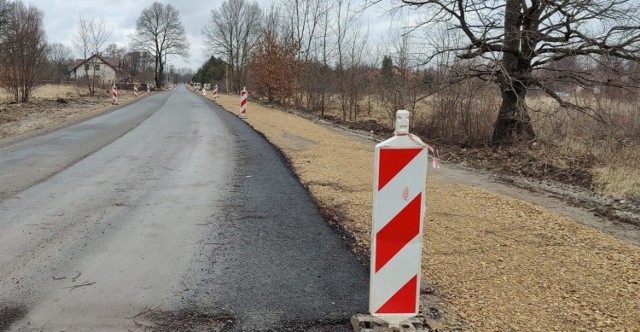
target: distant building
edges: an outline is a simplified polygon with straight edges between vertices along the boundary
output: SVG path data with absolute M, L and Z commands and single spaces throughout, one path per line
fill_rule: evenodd
M 77 59 L 69 68 L 69 76 L 71 80 L 79 80 L 87 77 L 97 79 L 104 84 L 110 84 L 116 82 L 121 78 L 124 64 L 123 59 L 113 58 L 107 58 L 96 54 L 85 60 L 81 59 Z

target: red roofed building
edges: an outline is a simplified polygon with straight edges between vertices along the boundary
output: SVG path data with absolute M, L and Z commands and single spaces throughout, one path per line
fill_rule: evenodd
M 107 58 L 96 54 L 85 60 L 81 59 L 78 59 L 69 66 L 69 77 L 73 80 L 81 79 L 86 77 L 93 78 L 104 84 L 106 83 L 110 84 L 116 82 L 120 79 L 124 63 L 122 59 L 114 58 Z

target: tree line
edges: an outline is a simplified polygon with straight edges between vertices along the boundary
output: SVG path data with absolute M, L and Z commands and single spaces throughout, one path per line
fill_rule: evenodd
M 362 112 L 370 112 L 373 104 L 381 105 L 393 122 L 393 113 L 398 108 L 414 109 L 418 100 L 465 88 L 468 82 L 499 98 L 489 142 L 496 145 L 536 141 L 536 132 L 532 123 L 527 96 L 543 94 L 555 101 L 560 110 L 579 113 L 603 124 L 613 123 L 608 111 L 593 106 L 592 101 L 601 97 L 604 91 L 626 91 L 638 88 L 637 76 L 629 71 L 638 68 L 640 37 L 640 8 L 631 0 L 528 1 L 516 0 L 495 1 L 467 0 L 408 0 L 389 2 L 370 0 L 355 2 L 347 0 L 281 0 L 266 8 L 248 0 L 227 0 L 210 12 L 210 21 L 202 31 L 212 54 L 227 63 L 224 79 L 230 91 L 238 91 L 245 85 L 250 85 L 254 95 L 324 113 L 327 99 L 337 97 L 342 120 L 357 120 Z M 391 13 L 413 14 L 417 21 L 389 29 L 387 45 L 371 45 L 369 32 L 362 20 L 364 9 L 383 8 Z M 568 86 L 585 94 L 591 94 L 591 98 L 579 98 L 561 91 Z M 462 121 L 469 122 L 469 114 L 461 114 Z
M 210 57 L 191 79 L 221 83 L 227 90 L 237 92 L 248 84 L 253 94 L 274 102 L 284 103 L 324 114 L 330 103 L 337 104 L 343 121 L 356 121 L 374 109 L 382 109 L 392 123 L 395 110 L 402 108 L 415 110 L 420 100 L 461 103 L 449 97 L 463 91 L 476 92 L 482 90 L 498 99 L 489 142 L 496 145 L 535 141 L 536 137 L 528 96 L 542 94 L 555 101 L 559 110 L 578 113 L 604 125 L 613 125 L 616 116 L 597 104 L 603 94 L 621 96 L 637 90 L 640 37 L 640 8 L 631 0 L 581 0 L 571 1 L 509 0 L 488 2 L 479 0 L 406 0 L 389 2 L 378 0 L 280 0 L 264 8 L 251 0 L 226 0 L 210 11 L 209 20 L 202 31 Z M 167 57 L 189 55 L 189 44 L 179 13 L 172 5 L 155 2 L 141 11 L 127 48 L 109 43 L 111 33 L 100 19 L 80 17 L 73 47 L 86 58 L 92 54 L 112 55 L 122 59 L 124 69 L 132 78 L 141 74 L 152 76 L 156 86 L 161 86 L 168 68 Z M 0 85 L 22 101 L 27 101 L 32 88 L 47 75 L 51 78 L 63 76 L 64 63 L 69 61 L 70 49 L 62 44 L 47 45 L 42 25 L 43 13 L 34 6 L 0 0 Z M 386 29 L 387 40 L 373 43 L 370 30 L 362 15 L 370 8 L 381 8 L 393 15 L 411 15 L 416 19 L 410 22 L 406 16 L 391 16 L 390 21 L 401 22 Z M 470 126 L 473 120 L 467 111 L 460 113 L 460 122 Z M 169 70 L 169 76 L 186 78 L 188 71 Z M 577 98 L 576 92 L 590 94 L 590 98 Z
M 12 95 L 16 101 L 28 101 L 33 88 L 41 78 L 41 74 L 46 62 L 47 45 L 45 38 L 45 33 L 42 26 L 43 13 L 32 6 L 27 7 L 22 1 L 10 3 L 5 0 L 0 0 L 0 85 Z

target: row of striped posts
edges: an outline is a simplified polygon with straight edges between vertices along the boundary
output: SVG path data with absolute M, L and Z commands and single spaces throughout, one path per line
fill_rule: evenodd
M 112 105 L 118 105 L 118 89 L 115 83 L 114 83 L 112 87 Z M 138 85 L 134 85 L 133 90 L 134 88 L 134 96 L 138 97 L 139 95 Z M 148 84 L 147 86 L 147 93 L 151 92 L 150 91 L 150 88 Z
M 247 110 L 248 92 L 246 88 L 247 87 L 243 87 L 240 98 L 240 106 L 239 117 L 242 119 L 248 119 Z M 218 98 L 218 87 L 219 86 L 215 85 L 212 91 L 212 99 L 215 100 Z M 203 96 L 206 96 L 206 92 L 204 88 L 203 89 Z

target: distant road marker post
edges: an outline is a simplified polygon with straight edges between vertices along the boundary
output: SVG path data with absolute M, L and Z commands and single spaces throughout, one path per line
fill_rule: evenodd
M 217 99 L 218 95 L 218 87 L 219 86 L 215 85 L 212 92 L 212 99 L 215 100 Z
M 112 105 L 116 105 L 118 104 L 117 95 L 118 97 L 117 87 L 115 83 L 114 82 L 112 89 Z
M 242 119 L 247 119 L 247 103 L 248 93 L 245 86 L 243 89 L 241 92 L 240 107 L 240 112 L 239 117 Z
M 138 86 L 136 85 L 134 85 L 134 93 L 135 97 L 138 97 Z

